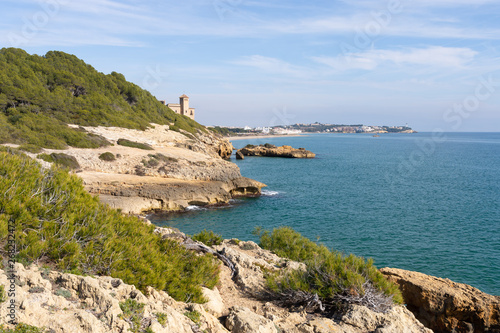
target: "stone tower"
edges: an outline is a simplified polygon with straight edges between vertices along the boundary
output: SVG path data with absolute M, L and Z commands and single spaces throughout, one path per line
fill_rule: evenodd
M 183 94 L 183 95 L 179 97 L 179 104 L 170 103 L 166 105 L 175 112 L 179 114 L 184 115 L 194 120 L 195 114 L 195 109 L 189 107 L 189 98 L 187 95 Z

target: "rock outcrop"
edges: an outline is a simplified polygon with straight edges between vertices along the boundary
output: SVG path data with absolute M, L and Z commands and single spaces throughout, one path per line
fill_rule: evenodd
M 437 332 L 500 332 L 500 297 L 486 294 L 475 288 L 468 285 L 454 282 L 449 280 L 426 275 L 421 273 L 391 268 L 384 268 L 380 270 L 385 276 L 399 285 L 408 308 L 426 326 Z
M 347 332 L 351 333 L 378 332 L 418 332 L 427 333 L 431 331 L 423 327 L 405 307 L 395 305 L 388 313 L 377 313 L 363 306 L 352 305 L 339 318 L 331 318 L 316 313 L 294 312 L 262 299 L 265 283 L 262 269 L 298 269 L 302 264 L 281 258 L 251 242 L 225 240 L 222 244 L 213 248 L 226 254 L 236 266 L 237 276 L 233 279 L 230 268 L 221 265 L 220 285 L 213 290 L 203 289 L 208 302 L 204 304 L 189 304 L 176 301 L 164 292 L 148 287 L 144 293 L 118 279 L 106 276 L 94 277 L 76 275 L 48 270 L 35 265 L 27 268 L 20 264 L 15 264 L 16 278 L 16 320 L 29 325 L 46 328 L 54 332 L 113 333 L 135 331 L 190 333 L 197 332 L 220 333 L 228 332 L 299 333 Z M 123 306 L 124 302 L 131 304 L 143 304 L 143 310 L 137 311 L 139 318 L 131 318 Z M 185 235 L 166 228 L 156 228 L 156 232 L 164 237 L 184 239 Z M 6 302 L 0 303 L 0 324 L 7 324 L 10 301 L 8 297 Z M 0 285 L 10 286 L 5 272 L 0 269 Z
M 236 152 L 246 156 L 259 156 L 274 157 L 297 158 L 314 158 L 315 154 L 309 151 L 304 148 L 299 148 L 297 149 L 290 146 L 285 145 L 280 147 L 276 147 L 275 145 L 265 144 L 266 145 L 252 146 L 248 146 L 240 149 Z
M 64 153 L 77 161 L 81 168 L 77 174 L 83 179 L 86 189 L 91 193 L 100 195 L 100 199 L 112 207 L 122 209 L 123 213 L 139 214 L 153 210 L 181 210 L 191 205 L 214 205 L 228 203 L 231 198 L 242 196 L 257 196 L 265 184 L 243 177 L 237 165 L 226 160 L 232 155 L 233 147 L 229 141 L 214 133 L 199 130 L 197 134 L 173 131 L 166 125 L 153 125 L 144 131 L 113 127 L 84 127 L 85 131 L 105 138 L 115 145 L 93 149 L 68 148 Z M 152 150 L 146 150 L 117 144 L 120 139 L 146 144 Z M 57 152 L 56 150 L 44 149 L 45 153 Z M 39 160 L 42 164 L 48 166 L 47 162 Z M 104 154 L 109 158 L 102 158 Z M 32 157 L 38 156 L 32 153 Z

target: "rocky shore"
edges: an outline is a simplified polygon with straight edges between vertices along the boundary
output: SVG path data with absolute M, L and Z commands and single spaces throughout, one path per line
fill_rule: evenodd
M 257 146 L 249 145 L 243 148 L 239 149 L 236 153 L 236 157 L 241 160 L 245 156 L 259 156 L 274 157 L 297 158 L 314 158 L 315 154 L 309 151 L 304 148 L 294 148 L 290 146 L 284 145 L 280 147 L 270 144 L 266 144 Z
M 224 240 L 221 245 L 213 246 L 212 250 L 222 253 L 234 264 L 236 274 L 228 267 L 221 263 L 220 270 L 221 282 L 214 290 L 204 289 L 206 301 L 203 305 L 176 301 L 164 292 L 148 287 L 144 293 L 118 279 L 107 276 L 81 276 L 59 272 L 35 265 L 25 267 L 19 263 L 14 267 L 18 276 L 15 283 L 16 295 L 17 321 L 33 326 L 46 328 L 54 332 L 133 332 L 167 332 L 190 333 L 205 332 L 268 333 L 289 332 L 293 333 L 360 332 L 432 332 L 431 327 L 436 332 L 499 332 L 499 298 L 485 294 L 474 288 L 419 273 L 387 268 L 380 270 L 401 285 L 407 306 L 394 305 L 387 313 L 375 312 L 364 306 L 350 305 L 342 311 L 333 315 L 317 312 L 307 312 L 305 308 L 289 309 L 266 297 L 264 270 L 285 270 L 300 267 L 299 263 L 281 258 L 250 241 Z M 156 228 L 155 232 L 166 238 L 185 240 L 185 235 L 169 228 Z M 0 305 L 0 324 L 6 324 L 9 301 Z M 0 270 L 0 284 L 7 286 L 10 282 L 5 271 Z
M 121 209 L 124 213 L 139 214 L 153 210 L 182 210 L 191 205 L 211 205 L 228 203 L 231 198 L 242 196 L 258 196 L 265 184 L 243 177 L 237 165 L 226 160 L 232 155 L 233 147 L 230 142 L 213 133 L 200 131 L 195 135 L 186 132 L 184 134 L 170 130 L 169 126 L 152 124 L 151 128 L 143 131 L 112 127 L 82 127 L 85 131 L 103 137 L 114 145 L 95 149 L 86 149 L 70 148 L 61 152 L 74 158 L 80 167 L 75 171 L 83 180 L 85 186 L 90 193 L 99 194 L 101 200 L 112 207 Z M 150 150 L 141 149 L 117 144 L 121 138 L 149 146 Z M 43 154 L 62 153 L 58 150 L 44 149 Z M 112 160 L 102 159 L 102 154 L 112 155 Z M 41 164 L 49 165 L 46 161 L 40 160 Z M 39 154 L 30 154 L 36 158 Z

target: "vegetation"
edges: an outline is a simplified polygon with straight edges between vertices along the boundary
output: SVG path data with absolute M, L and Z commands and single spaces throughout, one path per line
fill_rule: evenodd
M 163 326 L 165 326 L 166 325 L 167 315 L 166 313 L 155 313 L 155 315 L 159 323 Z
M 222 243 L 223 239 L 222 235 L 216 234 L 212 231 L 208 231 L 205 229 L 199 233 L 194 235 L 191 237 L 193 240 L 201 242 L 208 246 L 217 245 L 223 244 Z
M 2 325 L 0 325 L 0 333 L 43 333 L 48 332 L 47 330 L 29 325 L 22 323 L 20 323 L 16 325 L 14 329 L 10 329 L 6 328 Z
M 196 310 L 191 310 L 193 311 L 188 311 L 183 314 L 195 323 L 195 324 L 200 325 L 201 321 L 200 322 L 201 317 L 201 313 Z
M 117 144 L 124 146 L 141 149 L 146 150 L 154 150 L 151 146 L 147 144 L 141 143 L 136 142 L 125 139 L 119 139 L 117 142 Z
M 388 281 L 373 265 L 373 259 L 366 260 L 351 254 L 346 256 L 339 252 L 330 250 L 323 245 L 319 245 L 302 236 L 297 232 L 288 227 L 280 227 L 271 232 L 257 229 L 256 233 L 260 236 L 260 246 L 272 251 L 279 256 L 304 263 L 307 269 L 303 270 L 288 271 L 282 275 L 267 273 L 267 279 L 268 287 L 276 294 L 296 299 L 306 295 L 310 301 L 313 295 L 318 295 L 320 300 L 325 304 L 333 304 L 345 301 L 368 305 L 375 304 L 374 309 L 384 311 L 393 302 L 402 304 L 402 294 L 394 283 Z
M 7 299 L 4 285 L 0 285 L 0 303 L 2 303 L 6 301 Z
M 68 299 L 72 297 L 71 292 L 69 290 L 62 288 L 60 288 L 55 291 L 55 295 L 64 297 Z
M 116 156 L 112 153 L 110 152 L 106 152 L 99 155 L 99 159 L 103 160 L 104 161 L 114 161 L 116 160 Z
M 54 163 L 60 166 L 68 168 L 71 170 L 75 170 L 80 168 L 80 166 L 78 162 L 74 156 L 72 156 L 62 153 L 54 153 L 50 154 L 41 154 L 36 157 L 39 158 L 45 161 L 52 163 Z
M 18 252 L 17 262 L 50 262 L 58 268 L 75 274 L 108 275 L 121 279 L 126 283 L 135 285 L 139 289 L 144 291 L 147 285 L 166 292 L 179 301 L 204 302 L 200 286 L 211 288 L 218 282 L 218 264 L 212 256 L 206 255 L 200 256 L 183 248 L 175 241 L 165 240 L 153 233 L 154 227 L 143 223 L 137 217 L 123 216 L 120 212 L 100 203 L 98 197 L 93 197 L 85 191 L 79 178 L 56 166 L 44 170 L 39 163 L 20 153 L 15 153 L 5 148 L 0 148 L 0 231 L 0 239 L 7 239 L 9 221 L 14 221 Z M 7 257 L 5 242 L 0 242 L 0 255 Z
M 131 324 L 131 332 L 137 333 L 141 331 L 141 322 L 144 316 L 144 308 L 145 304 L 139 303 L 135 300 L 131 299 L 128 299 L 124 302 L 120 302 L 119 305 L 124 314 L 119 315 L 124 319 Z
M 68 146 L 84 148 L 94 148 L 109 144 L 101 137 L 88 133 L 81 128 L 69 128 L 67 124 L 76 124 L 84 126 L 114 126 L 137 129 L 145 129 L 152 123 L 172 125 L 172 129 L 179 131 L 183 130 L 194 134 L 199 130 L 206 131 L 204 127 L 188 117 L 177 114 L 161 103 L 153 95 L 134 84 L 126 81 L 124 75 L 114 72 L 108 75 L 101 73 L 75 56 L 57 51 L 51 51 L 43 56 L 31 55 L 20 49 L 4 48 L 0 50 L 0 135 L 0 143 L 30 144 L 39 147 L 58 149 L 63 149 Z

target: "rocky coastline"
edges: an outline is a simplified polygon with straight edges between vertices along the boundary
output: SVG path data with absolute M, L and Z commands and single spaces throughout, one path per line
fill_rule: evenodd
M 499 317 L 499 297 L 487 295 L 474 288 L 464 285 L 458 287 L 452 282 L 415 272 L 386 268 L 380 270 L 387 276 L 396 280 L 402 287 L 407 306 L 395 305 L 385 313 L 376 312 L 364 306 L 351 304 L 335 315 L 301 309 L 290 309 L 266 298 L 264 273 L 266 269 L 278 270 L 295 269 L 302 264 L 281 258 L 251 242 L 232 239 L 211 247 L 211 251 L 222 253 L 235 265 L 233 270 L 221 263 L 220 269 L 221 283 L 212 290 L 204 288 L 203 292 L 207 302 L 200 304 L 176 301 L 164 292 L 148 287 L 146 292 L 142 292 L 118 279 L 107 276 L 81 276 L 51 270 L 34 264 L 28 267 L 16 263 L 15 270 L 17 275 L 16 288 L 17 321 L 54 332 L 92 332 L 96 333 L 133 331 L 193 333 L 202 332 L 268 333 L 289 332 L 293 333 L 360 332 L 434 332 L 456 332 L 498 332 L 500 328 Z M 157 227 L 155 231 L 164 238 L 176 239 L 180 242 L 187 240 L 185 235 L 173 229 Z M 7 301 L 0 306 L 0 324 L 5 324 L 8 313 Z M 446 324 L 435 328 L 430 321 L 420 319 L 422 310 L 426 315 Z M 10 285 L 6 271 L 0 269 L 0 284 Z M 123 304 L 134 305 L 137 309 L 133 318 Z M 459 308 L 462 304 L 461 312 L 451 310 Z
M 215 133 L 199 131 L 196 135 L 185 132 L 171 131 L 168 125 L 151 124 L 152 126 L 144 131 L 112 127 L 81 127 L 87 132 L 104 137 L 112 146 L 92 149 L 69 148 L 61 152 L 75 159 L 79 167 L 75 171 L 83 181 L 85 187 L 91 194 L 98 194 L 101 200 L 114 208 L 121 209 L 124 213 L 137 215 L 156 210 L 180 211 L 191 205 L 214 205 L 228 203 L 230 199 L 243 196 L 258 196 L 265 184 L 242 176 L 237 165 L 227 160 L 233 152 L 232 144 Z M 117 142 L 123 139 L 139 143 L 151 148 L 147 150 L 121 145 Z M 43 154 L 62 153 L 57 150 L 43 149 Z M 112 160 L 101 159 L 103 154 L 112 155 Z M 39 159 L 42 164 L 49 166 L 49 163 Z M 29 154 L 36 159 L 40 154 Z

